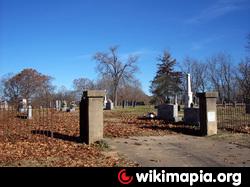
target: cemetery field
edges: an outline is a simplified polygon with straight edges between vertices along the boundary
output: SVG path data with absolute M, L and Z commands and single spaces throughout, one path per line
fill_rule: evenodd
M 120 108 L 110 111 L 105 111 L 104 114 L 104 136 L 114 138 L 119 137 L 142 136 L 162 136 L 172 134 L 175 132 L 168 130 L 170 125 L 172 124 L 168 124 L 162 120 L 152 119 L 147 119 L 146 117 L 148 113 L 156 113 L 156 111 L 153 106 L 141 106 L 139 107 L 129 107 L 124 109 Z
M 57 167 L 99 167 L 128 166 L 134 166 L 135 164 L 124 159 L 115 154 L 110 154 L 108 151 L 108 145 L 103 142 L 99 142 L 90 146 L 79 143 L 79 116 L 78 112 L 69 113 L 63 112 L 58 112 L 50 110 L 34 110 L 33 119 L 31 120 L 24 119 L 17 117 L 15 113 L 6 112 L 5 114 L 1 113 L 0 140 L 0 166 L 5 167 L 19 166 L 22 167 L 37 167 L 41 166 L 50 167 L 52 166 Z
M 112 152 L 108 144 L 104 141 L 99 142 L 90 146 L 83 144 L 79 142 L 79 111 L 73 112 L 62 112 L 51 109 L 33 110 L 33 117 L 30 121 L 21 117 L 16 113 L 5 112 L 1 111 L 0 118 L 0 166 L 26 166 L 37 167 L 41 166 L 70 167 L 90 167 L 97 166 L 101 167 L 126 166 L 136 166 L 138 165 L 125 159 L 116 153 Z M 104 110 L 104 138 L 125 138 L 137 136 L 143 137 L 148 136 L 167 136 L 175 135 L 179 133 L 184 133 L 181 129 L 185 126 L 182 124 L 170 124 L 161 120 L 151 119 L 147 119 L 146 116 L 149 112 L 156 112 L 153 106 L 139 106 L 135 108 L 131 107 L 123 109 L 121 107 L 111 111 Z M 238 143 L 246 142 L 242 138 L 241 134 L 237 134 L 219 131 L 219 135 L 212 137 L 218 141 L 224 139 Z M 245 138 L 249 140 L 249 135 L 244 135 Z
M 56 111 L 52 109 L 34 109 L 32 119 L 28 120 L 14 111 L 1 111 L 0 124 L 0 166 L 5 167 L 13 166 L 28 167 L 50 166 L 61 167 L 90 167 L 97 166 L 101 167 L 126 166 L 137 166 L 137 164 L 124 159 L 115 153 L 109 152 L 109 146 L 103 141 L 97 143 L 90 146 L 79 143 L 79 111 L 69 113 Z M 104 137 L 123 137 L 134 136 L 167 135 L 172 133 L 164 128 L 164 121 L 138 119 L 138 117 L 142 117 L 149 112 L 154 112 L 154 107 L 138 107 L 136 108 L 119 109 L 111 111 L 104 111 Z

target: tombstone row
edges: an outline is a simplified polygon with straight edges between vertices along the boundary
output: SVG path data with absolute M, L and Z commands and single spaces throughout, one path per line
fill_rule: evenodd
M 0 104 L 0 109 L 8 110 L 8 102 L 6 101 L 1 101 Z
M 187 124 L 199 125 L 200 129 L 201 135 L 212 135 L 217 134 L 217 114 L 216 101 L 218 96 L 218 92 L 208 92 L 204 93 L 198 93 L 197 95 L 199 98 L 199 107 L 197 108 L 187 108 L 189 107 L 184 108 L 184 123 Z M 165 104 L 158 106 L 158 117 L 162 119 L 166 120 L 170 122 L 176 122 L 181 121 L 181 119 L 178 115 L 178 107 L 175 103 L 175 105 L 171 104 Z
M 195 108 L 193 104 L 193 94 L 191 90 L 191 78 L 190 74 L 187 74 L 187 89 L 185 102 L 184 115 L 184 122 L 185 124 L 189 124 L 200 125 L 200 131 L 202 135 L 210 135 L 217 134 L 217 115 L 216 102 L 218 95 L 218 93 L 216 92 L 198 93 L 197 96 L 199 99 L 199 107 Z M 158 117 L 168 121 L 175 122 L 181 121 L 181 120 L 178 115 L 178 108 L 177 95 L 175 98 L 175 103 L 174 105 L 170 104 L 165 104 L 158 106 Z
M 21 99 L 19 102 L 18 107 L 18 111 L 20 114 L 21 115 L 26 118 L 28 119 L 32 119 L 32 108 L 30 100 L 29 101 L 28 103 L 27 99 Z
M 22 99 L 19 101 L 18 108 L 19 115 L 28 119 L 32 119 L 32 106 L 30 100 L 28 103 L 27 99 Z M 73 101 L 68 108 L 67 103 L 68 102 L 64 101 L 56 100 L 56 107 L 57 111 L 72 112 L 76 111 L 76 105 Z M 42 109 L 42 106 L 39 108 Z M 2 108 L 2 105 L 1 106 Z
M 76 110 L 76 106 L 75 102 L 71 102 L 69 106 L 68 107 L 67 101 L 63 100 L 63 101 L 60 100 L 56 100 L 56 109 L 57 111 L 70 112 L 75 112 Z

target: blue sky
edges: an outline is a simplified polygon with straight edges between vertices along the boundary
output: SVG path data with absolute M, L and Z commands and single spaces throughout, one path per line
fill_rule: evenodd
M 96 62 L 91 59 L 96 51 L 106 51 L 111 45 L 119 45 L 121 57 L 130 54 L 140 54 L 138 64 L 140 71 L 136 76 L 142 82 L 143 90 L 149 94 L 149 85 L 156 72 L 156 58 L 165 49 L 169 50 L 179 63 L 187 56 L 203 59 L 220 51 L 230 53 L 236 62 L 245 56 L 246 35 L 250 32 L 250 0 L 244 0 L 0 0 L 0 76 L 10 73 L 16 73 L 25 68 L 35 68 L 40 72 L 55 77 L 53 83 L 59 87 L 63 85 L 70 89 L 72 88 L 72 81 L 76 78 L 85 77 L 91 79 L 97 79 Z

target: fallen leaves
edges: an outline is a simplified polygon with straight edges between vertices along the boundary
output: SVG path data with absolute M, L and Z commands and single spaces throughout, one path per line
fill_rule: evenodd
M 161 120 L 143 118 L 143 117 L 139 118 L 138 113 L 135 113 L 137 114 L 120 111 L 106 111 L 104 117 L 104 136 L 109 137 L 114 137 L 112 138 L 120 137 L 141 136 L 160 136 L 172 134 L 174 133 L 168 129 L 168 124 Z M 143 113 L 141 113 L 140 116 L 143 116 Z
M 14 143 L 8 142 L 0 142 L 0 166 L 30 166 L 63 167 L 111 167 L 115 166 L 119 163 L 123 163 L 123 166 L 134 165 L 125 162 L 123 159 L 115 159 L 111 157 L 106 157 L 102 152 L 102 150 L 95 146 L 90 146 L 83 144 L 75 145 L 76 143 L 51 139 L 46 142 L 47 143 L 42 143 L 38 140 L 33 142 L 23 141 L 19 141 Z
M 224 126 L 219 129 L 230 131 L 236 133 L 243 133 L 250 134 L 250 130 L 249 126 Z
M 0 123 L 0 166 L 31 166 L 76 167 L 111 167 L 118 166 L 122 167 L 131 166 L 138 166 L 138 165 L 125 159 L 120 157 L 116 157 L 105 154 L 108 150 L 104 150 L 109 147 L 103 141 L 90 146 L 79 143 L 79 113 L 77 112 L 70 113 L 53 111 L 53 110 L 44 111 L 34 111 L 32 120 L 16 118 L 15 115 L 10 116 L 5 121 Z M 104 137 L 109 137 L 113 138 L 120 137 L 143 136 L 163 136 L 175 133 L 170 129 L 175 127 L 174 125 L 168 124 L 161 120 L 143 118 L 138 116 L 144 116 L 149 111 L 131 111 L 116 110 L 112 111 L 104 111 Z
M 53 111 L 53 113 L 39 111 L 39 113 L 35 111 L 34 115 L 32 120 L 28 120 L 17 118 L 14 115 L 0 124 L 0 166 L 31 167 L 38 167 L 42 166 L 49 167 L 93 167 L 136 166 L 136 164 L 123 158 L 115 158 L 105 155 L 103 148 L 107 145 L 103 144 L 101 145 L 93 144 L 91 146 L 76 142 L 79 138 L 79 116 L 78 112 L 73 113 L 57 112 Z M 54 133 L 54 138 L 50 136 Z

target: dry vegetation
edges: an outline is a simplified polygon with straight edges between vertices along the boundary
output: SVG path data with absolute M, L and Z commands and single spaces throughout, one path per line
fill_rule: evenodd
M 174 132 L 168 130 L 169 126 L 165 122 L 161 120 L 151 119 L 146 119 L 145 116 L 146 116 L 148 112 L 154 112 L 154 108 L 150 107 L 138 107 L 136 108 L 119 109 L 112 111 L 106 111 L 104 114 L 104 125 L 105 123 L 104 129 L 104 133 L 106 137 L 114 137 L 112 138 L 119 137 L 142 136 L 161 136 L 171 134 Z
M 0 166 L 56 166 L 54 167 L 69 166 L 89 167 L 96 166 L 104 167 L 123 166 L 137 166 L 136 164 L 128 161 L 118 156 L 113 156 L 112 154 L 108 154 L 108 146 L 103 141 L 90 146 L 79 143 L 79 116 L 78 112 L 72 113 L 58 112 L 50 110 L 35 110 L 33 114 L 33 119 L 29 120 L 18 118 L 16 112 L 11 112 L 9 111 L 5 113 L 1 112 L 0 120 Z M 113 111 L 105 111 L 104 116 L 104 137 L 124 137 L 133 136 L 156 135 L 165 135 L 171 133 L 165 129 L 162 121 L 137 119 L 138 116 L 142 116 L 153 108 L 142 108 L 121 110 L 121 109 Z M 154 129 L 150 128 L 149 127 L 154 126 L 160 127 Z
M 90 167 L 94 166 L 98 167 L 129 166 L 138 166 L 134 163 L 126 160 L 117 155 L 113 155 L 110 151 L 108 145 L 103 141 L 90 146 L 79 143 L 79 116 L 78 112 L 70 113 L 48 110 L 35 110 L 33 114 L 33 119 L 29 120 L 18 118 L 15 112 L 1 113 L 0 118 L 0 166 L 52 166 L 59 167 L 63 166 Z M 104 137 L 113 138 L 119 137 L 142 136 L 157 136 L 170 135 L 177 132 L 182 132 L 184 125 L 180 124 L 174 125 L 168 124 L 161 120 L 150 120 L 143 117 L 149 112 L 155 112 L 154 107 L 135 107 L 137 108 L 118 109 L 104 112 Z

